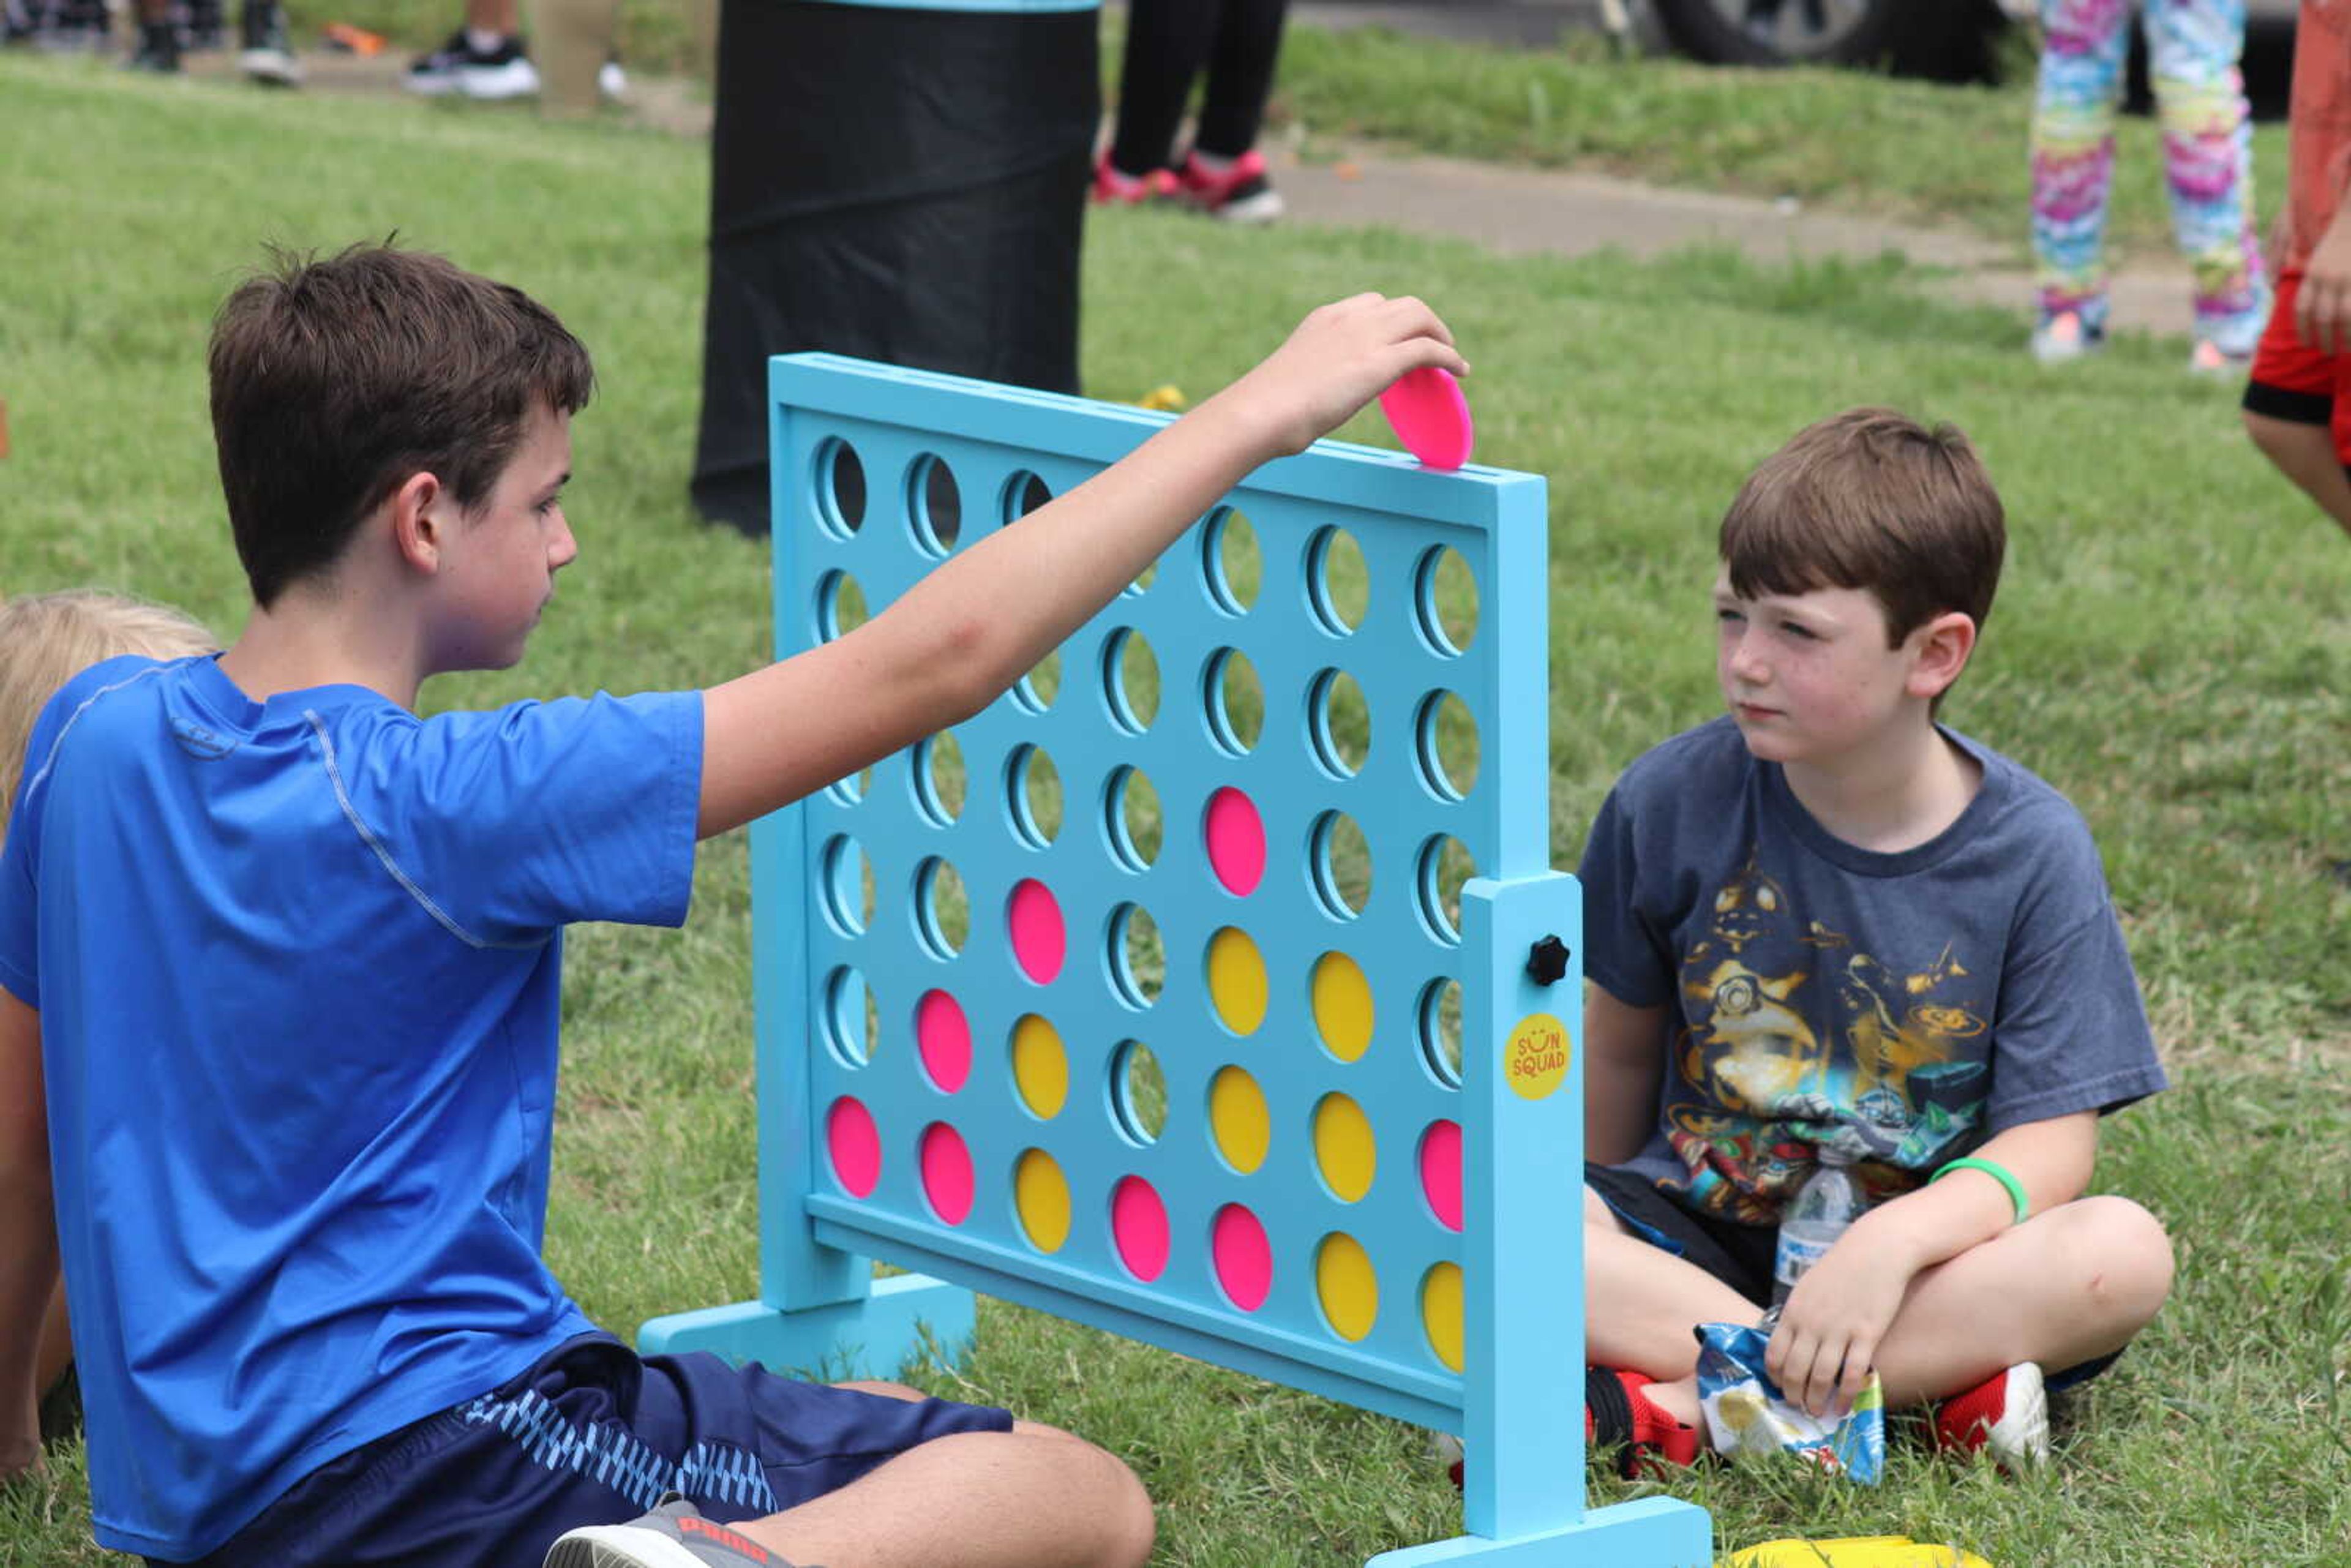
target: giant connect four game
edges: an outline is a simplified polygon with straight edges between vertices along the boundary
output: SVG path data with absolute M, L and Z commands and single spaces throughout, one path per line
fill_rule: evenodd
M 1395 453 L 1330 442 L 1260 468 L 1042 665 L 978 716 L 755 824 L 753 839 L 762 1270 L 760 1300 L 656 1319 L 640 1335 L 647 1352 L 700 1348 L 837 1376 L 886 1376 L 927 1346 L 953 1354 L 973 1333 L 977 1291 L 1464 1437 L 1464 1534 L 1382 1554 L 1380 1568 L 1450 1562 L 1687 1568 L 1710 1561 L 1706 1514 L 1665 1498 L 1586 1511 L 1583 1495 L 1580 892 L 1548 864 L 1547 501 L 1541 478 L 1479 467 L 1441 475 Z M 817 354 L 771 361 L 775 640 L 779 658 L 842 634 L 984 530 L 1008 526 L 1139 444 L 1167 415 Z M 876 1258 L 916 1272 L 873 1279 Z

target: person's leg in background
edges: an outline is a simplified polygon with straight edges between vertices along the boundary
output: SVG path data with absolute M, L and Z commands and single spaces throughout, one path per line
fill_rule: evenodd
M 580 118 L 594 113 L 600 104 L 600 76 L 614 58 L 621 0 L 536 0 L 535 32 L 542 84 L 541 112 L 550 118 Z
M 2204 373 L 2240 376 L 2250 362 L 2267 316 L 2269 287 L 2252 219 L 2252 119 L 2240 68 L 2247 21 L 2244 0 L 2164 0 L 2147 10 L 2151 70 L 2163 135 L 2167 181 L 2178 244 L 2192 267 L 2195 346 L 2189 368 Z
M 427 97 L 459 94 L 475 99 L 494 100 L 530 96 L 539 91 L 538 73 L 529 58 L 521 35 L 520 0 L 466 0 L 463 23 L 437 50 L 415 59 L 404 78 L 407 89 Z
M 2031 344 L 2035 357 L 2046 363 L 2074 360 L 2103 340 L 2107 311 L 2103 238 L 2114 161 L 2114 121 L 2124 75 L 2132 6 L 2127 0 L 2041 0 L 2043 39 L 2032 132 L 2032 240 L 2035 258 L 2039 311 Z
M 1266 222 L 1280 214 L 1283 204 L 1267 177 L 1257 145 L 1273 82 L 1289 0 L 1223 0 L 1209 60 L 1203 104 L 1191 151 L 1179 174 L 1186 193 L 1217 216 L 1238 222 Z
M 1098 202 L 1142 200 L 1172 188 L 1173 146 L 1194 85 L 1216 41 L 1219 7 L 1216 0 L 1134 0 L 1129 6 L 1114 132 L 1110 147 L 1098 163 L 1093 198 Z

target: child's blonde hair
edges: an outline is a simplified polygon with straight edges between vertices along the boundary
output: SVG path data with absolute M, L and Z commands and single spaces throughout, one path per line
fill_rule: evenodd
M 99 591 L 70 591 L 0 601 L 0 828 L 5 828 L 13 807 L 32 727 L 47 702 L 72 675 L 105 659 L 126 654 L 167 658 L 214 652 L 220 644 L 205 628 L 178 611 L 159 604 Z

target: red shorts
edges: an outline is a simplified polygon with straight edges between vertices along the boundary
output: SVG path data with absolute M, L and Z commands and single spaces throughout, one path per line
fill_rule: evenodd
M 2275 281 L 2274 305 L 2252 361 L 2242 406 L 2249 412 L 2294 423 L 2329 426 L 2338 455 L 2351 467 L 2351 354 L 2325 354 L 2304 343 L 2295 332 L 2294 310 L 2303 272 L 2298 268 L 2282 272 Z

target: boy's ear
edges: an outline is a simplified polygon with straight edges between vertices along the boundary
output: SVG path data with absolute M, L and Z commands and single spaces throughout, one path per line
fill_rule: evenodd
M 1913 632 L 1907 641 L 1914 651 L 1914 661 L 1906 684 L 1910 695 L 1930 700 L 1941 695 L 1962 673 L 1977 640 L 1977 627 L 1972 618 L 1961 612 L 1948 612 L 1934 617 Z
M 403 565 L 427 576 L 440 570 L 454 505 L 452 496 L 431 471 L 413 472 L 395 489 L 389 501 L 392 543 Z

